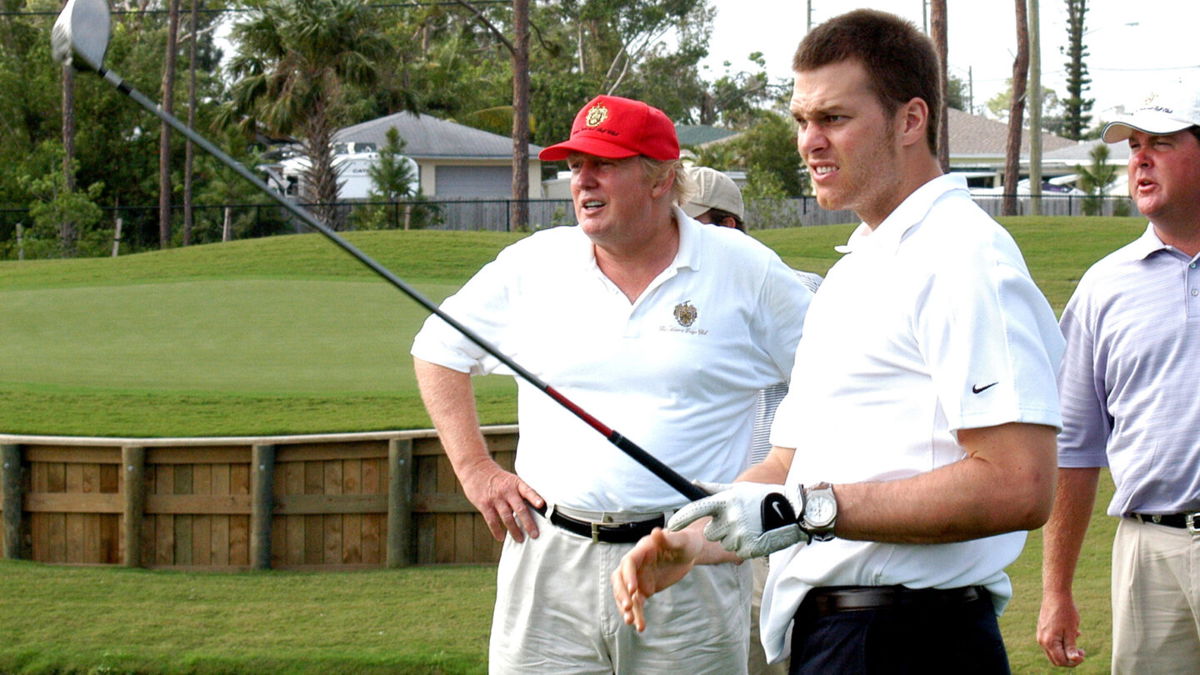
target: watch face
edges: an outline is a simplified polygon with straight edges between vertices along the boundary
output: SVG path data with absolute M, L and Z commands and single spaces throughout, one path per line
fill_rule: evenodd
M 820 527 L 827 525 L 832 521 L 836 513 L 836 503 L 828 495 L 821 494 L 817 495 L 813 495 L 806 507 L 805 512 L 805 519 L 811 526 Z

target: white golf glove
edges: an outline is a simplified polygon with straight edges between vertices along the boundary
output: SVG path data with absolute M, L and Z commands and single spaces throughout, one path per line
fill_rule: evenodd
M 667 529 L 674 531 L 681 530 L 696 520 L 707 516 L 713 519 L 705 526 L 704 535 L 708 540 L 720 543 L 722 547 L 744 559 L 763 556 L 801 542 L 808 543 L 809 537 L 800 529 L 798 515 L 804 512 L 804 501 L 799 486 L 791 487 L 781 485 L 747 482 L 725 484 L 693 482 L 713 495 L 688 504 L 675 513 L 667 524 Z

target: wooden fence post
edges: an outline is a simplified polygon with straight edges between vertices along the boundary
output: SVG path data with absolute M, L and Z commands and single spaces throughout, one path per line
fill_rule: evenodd
M 1 477 L 3 489 L 3 500 L 2 504 L 3 514 L 3 556 L 8 559 L 20 559 L 22 551 L 21 538 L 23 520 L 22 467 L 20 445 L 2 445 L 0 449 L 0 464 L 2 468 Z
M 128 567 L 142 567 L 142 545 L 146 490 L 145 479 L 145 448 L 138 446 L 122 446 L 121 451 L 124 482 L 123 506 L 124 542 L 124 565 Z
M 394 568 L 415 564 L 412 507 L 413 462 L 412 457 L 413 443 L 412 439 L 391 439 L 389 443 L 389 472 L 388 495 L 387 536 L 387 567 Z
M 252 449 L 252 480 L 250 536 L 250 562 L 253 569 L 264 570 L 271 568 L 271 532 L 273 508 L 274 504 L 273 491 L 275 464 L 275 445 L 254 445 Z

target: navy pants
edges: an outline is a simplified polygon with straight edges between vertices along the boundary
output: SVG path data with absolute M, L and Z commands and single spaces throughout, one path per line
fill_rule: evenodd
M 946 673 L 999 674 L 1008 675 L 1011 671 L 991 599 L 985 594 L 977 600 L 953 607 L 908 605 L 866 610 L 846 611 L 819 617 L 801 608 L 797 613 L 792 639 L 789 675 Z

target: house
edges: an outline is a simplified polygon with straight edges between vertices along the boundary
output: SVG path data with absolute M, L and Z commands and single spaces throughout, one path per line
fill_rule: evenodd
M 334 135 L 335 165 L 342 166 L 342 198 L 363 198 L 371 188 L 370 178 L 366 178 L 366 169 L 378 156 L 378 150 L 388 143 L 388 130 L 394 127 L 404 142 L 404 156 L 414 163 L 419 176 L 421 194 L 434 199 L 512 199 L 512 139 L 424 114 L 403 112 L 339 129 Z M 541 163 L 538 159 L 540 146 L 529 144 L 529 199 L 541 199 Z M 300 157 L 282 161 L 276 172 L 282 174 L 283 185 L 292 184 L 305 162 Z M 270 175 L 277 183 L 281 178 Z

